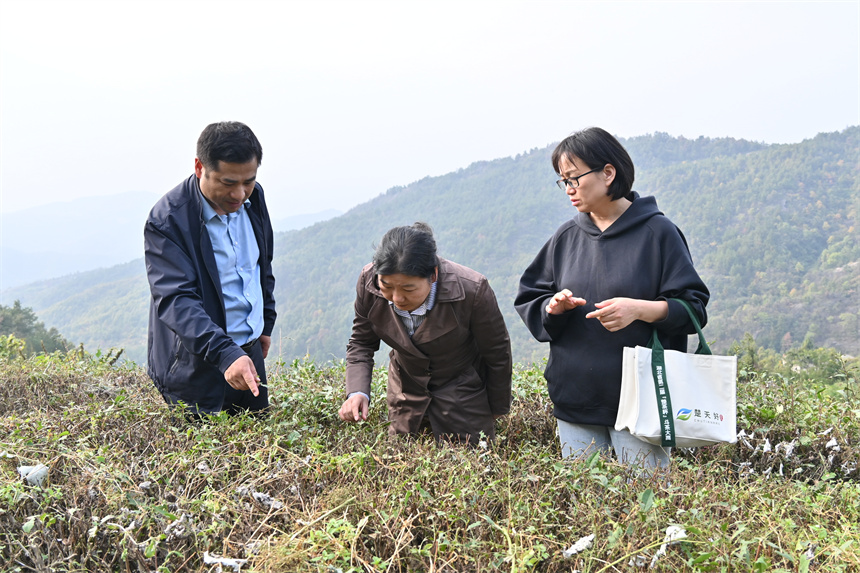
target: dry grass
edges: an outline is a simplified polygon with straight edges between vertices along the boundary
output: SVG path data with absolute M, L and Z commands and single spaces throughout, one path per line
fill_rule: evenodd
M 857 467 L 860 436 L 860 405 L 853 380 L 838 387 L 802 388 L 787 380 L 760 375 L 740 388 L 740 423 L 748 436 L 736 444 L 675 453 L 672 471 L 665 475 L 640 475 L 599 456 L 573 463 L 560 461 L 554 425 L 539 368 L 517 368 L 514 412 L 500 423 L 498 443 L 488 448 L 468 449 L 435 445 L 430 438 L 392 439 L 386 436 L 385 413 L 377 399 L 368 424 L 344 425 L 335 417 L 342 395 L 343 366 L 320 367 L 308 361 L 276 366 L 270 377 L 274 408 L 269 419 L 219 418 L 195 426 L 171 415 L 141 370 L 112 366 L 109 358 L 76 353 L 67 356 L 0 361 L 0 378 L 0 559 L 9 571 L 233 571 L 229 557 L 244 571 L 634 571 L 651 564 L 669 525 L 683 526 L 688 536 L 655 560 L 656 570 L 747 571 L 860 571 L 860 485 Z M 16 471 L 18 465 L 47 464 L 50 479 L 41 487 L 26 484 Z M 579 539 L 594 534 L 591 547 L 567 559 L 562 552 Z M 380 369 L 375 380 L 375 395 L 381 396 L 385 375 Z

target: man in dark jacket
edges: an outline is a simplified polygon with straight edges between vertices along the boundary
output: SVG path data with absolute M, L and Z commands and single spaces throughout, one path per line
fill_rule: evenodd
M 262 147 L 248 126 L 234 121 L 208 125 L 198 140 L 193 175 L 162 197 L 152 209 L 144 227 L 145 259 L 151 294 L 149 320 L 147 372 L 168 404 L 184 404 L 190 414 L 263 410 L 269 405 L 264 364 L 270 345 L 275 320 L 274 281 L 271 269 L 273 234 L 262 187 L 255 180 L 262 157 Z

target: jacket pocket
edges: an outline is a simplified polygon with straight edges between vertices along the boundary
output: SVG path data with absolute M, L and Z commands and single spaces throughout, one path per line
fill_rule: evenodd
M 470 365 L 455 379 L 456 383 L 457 395 L 462 399 L 468 400 L 477 395 L 486 394 L 486 384 L 474 368 Z
M 184 361 L 187 361 L 187 354 L 178 336 L 174 336 L 174 349 L 171 355 L 171 361 L 168 368 L 168 376 L 173 376 L 179 364 Z M 182 357 L 186 360 L 181 360 Z

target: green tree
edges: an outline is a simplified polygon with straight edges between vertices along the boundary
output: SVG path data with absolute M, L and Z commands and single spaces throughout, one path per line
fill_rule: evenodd
M 12 335 L 17 339 L 24 341 L 25 347 L 24 352 L 31 355 L 41 352 L 51 353 L 57 351 L 63 351 L 71 345 L 67 342 L 55 328 L 46 329 L 43 323 L 39 321 L 32 308 L 22 306 L 18 299 L 10 306 L 0 305 L 0 336 Z

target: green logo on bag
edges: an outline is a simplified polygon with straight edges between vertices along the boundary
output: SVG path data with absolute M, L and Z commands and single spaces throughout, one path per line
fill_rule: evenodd
M 677 419 L 685 421 L 688 420 L 692 417 L 692 410 L 690 409 L 682 408 L 678 410 Z

